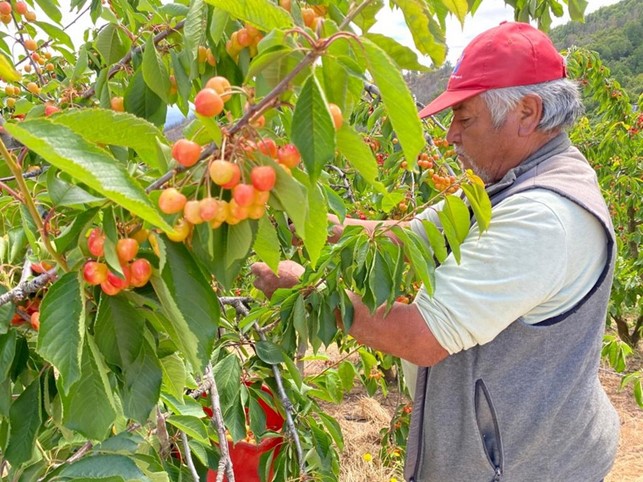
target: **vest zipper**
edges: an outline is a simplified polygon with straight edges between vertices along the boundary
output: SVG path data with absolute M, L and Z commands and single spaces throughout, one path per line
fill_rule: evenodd
M 491 466 L 494 471 L 494 475 L 493 482 L 497 482 L 501 480 L 503 468 L 503 459 L 502 446 L 499 428 L 497 418 L 489 392 L 483 380 L 478 378 L 475 383 L 475 416 L 484 451 Z
M 423 388 L 424 393 L 421 399 L 422 401 L 420 407 L 413 407 L 413 411 L 419 410 L 418 414 L 420 418 L 419 422 L 417 452 L 413 473 L 408 482 L 416 482 L 420 466 L 421 457 L 424 444 L 424 439 L 423 435 L 424 431 L 424 415 L 426 400 L 426 386 L 429 367 L 419 367 L 418 370 L 425 370 L 425 385 Z

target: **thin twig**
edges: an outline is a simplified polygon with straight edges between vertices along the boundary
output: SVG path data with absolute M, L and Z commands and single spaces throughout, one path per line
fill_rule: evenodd
M 75 462 L 81 458 L 93 448 L 93 445 L 91 441 L 88 441 L 78 449 L 72 456 L 65 460 L 64 464 L 67 465 L 71 464 Z
M 211 363 L 206 367 L 205 378 L 209 386 L 209 391 L 213 414 L 212 419 L 215 423 L 219 439 L 219 445 L 221 456 L 217 473 L 217 482 L 223 481 L 224 472 L 227 477 L 229 482 L 235 482 L 235 477 L 233 469 L 233 465 L 230 457 L 225 428 L 225 424 L 223 418 L 218 391 Z
M 361 11 L 369 5 L 373 0 L 366 0 L 355 7 L 350 11 L 349 11 L 339 27 L 340 32 L 348 27 L 348 26 Z
M 180 431 L 181 439 L 186 460 L 186 464 L 188 467 L 193 478 L 194 482 L 199 482 L 199 476 L 193 461 L 192 458 L 188 440 L 187 436 L 184 431 Z
M 355 203 L 356 201 L 354 194 L 352 190 L 351 184 L 348 179 L 345 172 L 339 167 L 332 164 L 328 164 L 328 168 L 329 167 L 337 172 L 341 180 L 342 180 L 343 186 L 347 194 L 348 198 L 351 203 Z
M 107 75 L 107 79 L 111 79 L 116 73 L 123 69 L 126 65 L 130 63 L 134 55 L 139 53 L 144 50 L 144 46 L 137 46 L 132 49 L 118 62 L 110 68 Z M 162 40 L 166 38 L 171 34 L 183 28 L 185 20 L 181 20 L 174 27 L 170 27 L 154 36 L 153 40 L 153 44 L 156 45 Z M 92 86 L 82 94 L 81 99 L 87 99 L 95 94 L 95 88 Z
M 17 200 L 21 202 L 23 201 L 22 198 L 19 193 L 15 191 L 5 184 L 4 182 L 0 181 L 0 190 L 4 190 L 5 191 L 12 197 Z

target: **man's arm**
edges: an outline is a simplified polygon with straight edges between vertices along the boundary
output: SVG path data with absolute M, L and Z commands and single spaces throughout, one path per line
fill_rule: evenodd
M 423 318 L 415 304 L 407 304 L 395 302 L 387 314 L 386 306 L 380 306 L 372 315 L 357 294 L 349 293 L 354 309 L 353 323 L 348 331 L 359 343 L 400 358 L 420 366 L 432 366 L 446 358 L 449 354 L 447 350 L 440 345 Z
M 372 315 L 357 294 L 348 292 L 354 309 L 353 323 L 348 331 L 358 342 L 372 348 L 404 359 L 419 366 L 432 366 L 447 357 L 448 353 L 438 342 L 414 304 L 395 303 L 387 313 L 385 306 L 379 307 Z M 265 263 L 254 263 L 251 269 L 256 278 L 254 285 L 270 298 L 277 288 L 290 288 L 296 284 L 304 270 L 302 266 L 292 261 L 286 261 L 279 264 L 279 272 L 275 275 Z M 338 325 L 343 328 L 343 324 L 338 311 L 336 313 Z

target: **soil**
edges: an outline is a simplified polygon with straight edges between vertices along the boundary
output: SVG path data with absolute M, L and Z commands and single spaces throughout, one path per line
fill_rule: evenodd
M 340 405 L 324 404 L 327 413 L 337 419 L 342 429 L 345 445 L 341 457 L 339 482 L 402 482 L 402 459 L 397 467 L 385 467 L 379 457 L 380 441 L 380 431 L 389 426 L 392 415 L 399 403 L 408 401 L 407 397 L 399 393 L 393 383 L 386 398 L 379 392 L 370 398 L 361 386 L 356 386 Z M 606 478 L 606 482 L 643 482 L 643 411 L 635 402 L 631 387 L 620 389 L 620 376 L 612 370 L 606 368 L 601 370 L 600 377 L 607 393 L 619 413 L 621 421 L 621 433 L 618 453 L 613 469 Z M 317 362 L 306 363 L 305 375 L 310 375 L 328 366 L 336 355 L 327 353 L 330 359 L 321 365 Z

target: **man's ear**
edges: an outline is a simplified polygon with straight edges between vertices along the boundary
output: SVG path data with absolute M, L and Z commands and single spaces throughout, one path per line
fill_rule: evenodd
M 521 137 L 525 137 L 533 133 L 542 119 L 543 111 L 542 99 L 537 95 L 530 94 L 523 97 L 520 102 L 519 107 L 519 134 Z

